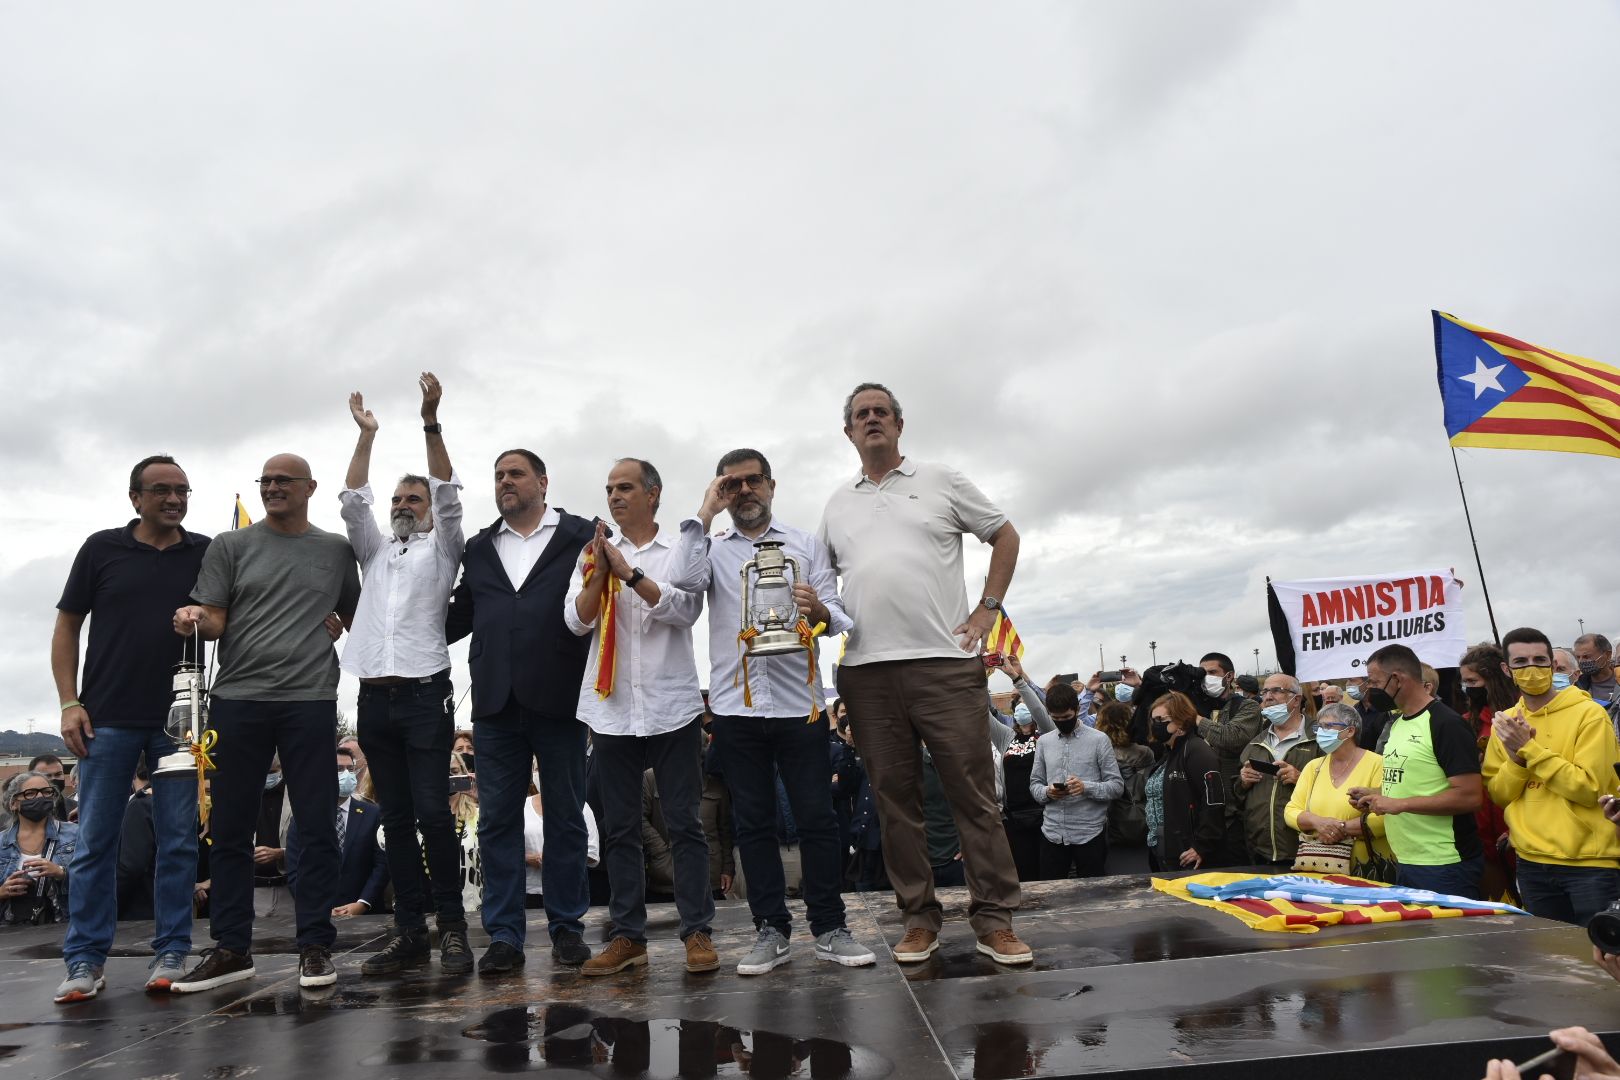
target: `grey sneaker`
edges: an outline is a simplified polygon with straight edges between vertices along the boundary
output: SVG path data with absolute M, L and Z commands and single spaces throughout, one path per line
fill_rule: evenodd
M 755 946 L 737 965 L 736 970 L 739 975 L 762 975 L 791 959 L 789 943 L 779 931 L 768 925 L 759 929 Z
M 87 1001 L 96 997 L 106 984 L 102 967 L 96 966 L 87 961 L 77 961 L 70 965 L 67 976 L 57 989 L 54 998 L 55 1003 L 70 1003 Z
M 816 936 L 815 958 L 853 967 L 873 965 L 876 959 L 874 953 L 855 941 L 850 931 L 841 927 Z
M 188 954 L 178 951 L 167 951 L 156 956 L 149 968 L 150 973 L 144 989 L 149 993 L 169 993 L 173 982 L 178 981 L 184 973 L 184 964 Z

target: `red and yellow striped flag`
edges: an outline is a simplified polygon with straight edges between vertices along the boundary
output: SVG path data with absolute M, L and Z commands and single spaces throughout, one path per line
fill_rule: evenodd
M 1593 360 L 1540 347 L 1437 311 L 1433 312 L 1438 379 L 1443 400 L 1447 433 L 1453 446 L 1562 451 L 1620 457 L 1620 370 Z
M 1003 656 L 1013 656 L 1022 661 L 1024 654 L 1024 645 L 1013 624 L 1003 608 L 997 611 L 996 620 L 985 640 L 985 651 Z

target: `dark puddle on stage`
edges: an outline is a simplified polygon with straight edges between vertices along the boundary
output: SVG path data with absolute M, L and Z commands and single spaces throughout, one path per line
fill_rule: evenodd
M 583 1006 L 557 1004 L 500 1009 L 453 1038 L 430 1035 L 384 1043 L 382 1051 L 358 1062 L 362 1067 L 401 1066 L 428 1063 L 476 1063 L 493 1072 L 518 1072 L 554 1069 L 647 1080 L 677 1080 L 681 1078 L 750 1076 L 760 1080 L 805 1076 L 814 1080 L 876 1080 L 892 1072 L 892 1064 L 868 1049 L 822 1038 L 802 1038 L 770 1032 L 742 1030 L 715 1022 L 664 1018 L 641 1020 L 596 1015 Z
M 939 1032 L 946 1054 L 957 1074 L 977 1080 L 1009 1080 L 1040 1075 L 1105 1072 L 1121 1067 L 1141 1067 L 1157 1055 L 1162 1065 L 1186 1064 L 1239 1052 L 1246 1043 L 1272 1056 L 1358 1050 L 1434 1022 L 1469 1018 L 1506 1023 L 1516 1022 L 1514 973 L 1506 968 L 1458 968 L 1284 983 L 1235 997 L 1189 1006 L 1125 1005 L 1116 1011 L 1097 1011 L 1101 1002 L 1089 985 L 1071 981 L 1028 985 L 1017 992 L 1030 997 L 1072 1002 L 1085 1012 L 1066 1022 L 1030 1023 L 1010 1021 L 970 1024 Z

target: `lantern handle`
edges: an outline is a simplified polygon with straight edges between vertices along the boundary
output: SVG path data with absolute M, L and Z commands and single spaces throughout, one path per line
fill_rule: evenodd
M 741 630 L 747 631 L 751 625 L 749 614 L 749 570 L 758 568 L 756 560 L 751 559 L 744 563 L 740 571 L 741 587 L 740 595 L 741 603 Z

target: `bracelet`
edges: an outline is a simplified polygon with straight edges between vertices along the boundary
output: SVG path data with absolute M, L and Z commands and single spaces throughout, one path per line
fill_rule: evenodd
M 442 425 L 437 422 L 432 424 L 423 426 L 423 432 L 430 434 L 442 434 Z
M 64 712 L 73 707 L 83 707 L 83 702 L 76 700 L 72 700 L 67 702 L 62 703 L 60 711 Z

